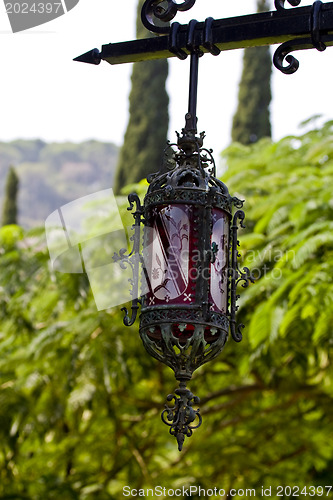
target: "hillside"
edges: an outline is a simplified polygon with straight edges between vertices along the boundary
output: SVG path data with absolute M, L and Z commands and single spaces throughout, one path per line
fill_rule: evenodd
M 50 213 L 60 206 L 83 196 L 112 186 L 118 153 L 118 148 L 114 144 L 95 141 L 93 140 L 81 143 L 47 143 L 40 140 L 16 140 L 9 142 L 0 142 L 0 207 L 2 207 L 4 185 L 7 172 L 10 165 L 14 166 L 20 180 L 19 199 L 19 224 L 27 228 L 42 224 Z

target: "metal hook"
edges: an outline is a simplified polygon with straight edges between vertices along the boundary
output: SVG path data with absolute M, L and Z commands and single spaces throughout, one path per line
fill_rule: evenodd
M 288 54 L 294 50 L 298 50 L 296 49 L 300 46 L 294 47 L 295 44 L 300 44 L 299 40 L 293 40 L 284 43 L 277 48 L 274 54 L 273 59 L 273 63 L 276 68 L 285 74 L 293 74 L 298 70 L 299 66 L 299 61 L 293 56 Z M 301 41 L 305 43 L 309 39 L 302 39 Z M 283 63 L 285 61 L 289 64 L 286 66 L 284 66 Z
M 311 39 L 314 47 L 319 51 L 323 51 L 326 49 L 326 45 L 321 41 L 320 26 L 320 15 L 322 4 L 321 0 L 317 0 L 313 3 L 311 13 Z
M 204 40 L 203 45 L 211 54 L 215 56 L 220 55 L 221 51 L 213 42 L 213 37 L 212 28 L 214 20 L 212 17 L 208 17 L 205 21 L 204 28 Z
M 203 55 L 203 53 L 200 49 L 198 45 L 195 44 L 195 40 L 194 36 L 195 32 L 195 29 L 198 23 L 198 21 L 194 19 L 189 22 L 187 34 L 187 39 L 186 48 L 189 50 L 192 55 L 192 53 L 196 53 L 200 56 L 199 57 Z
M 179 59 L 184 60 L 187 58 L 188 54 L 178 46 L 178 35 L 181 25 L 177 22 L 175 22 L 171 24 L 169 38 L 168 47 L 169 51 L 176 55 Z

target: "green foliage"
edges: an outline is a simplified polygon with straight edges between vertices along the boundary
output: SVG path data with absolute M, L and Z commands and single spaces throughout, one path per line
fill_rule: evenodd
M 48 257 L 42 235 L 36 233 L 23 235 L 14 227 L 8 226 L 1 230 L 0 239 L 2 243 L 0 309 L 1 324 L 0 399 L 1 444 L 0 449 L 0 498 L 79 498 L 112 498 L 118 482 L 132 473 L 134 479 L 141 476 L 139 442 L 143 433 L 149 433 L 150 423 L 146 426 L 142 423 L 145 413 L 156 414 L 153 408 L 156 389 L 150 380 L 146 380 L 146 373 L 151 370 L 152 362 L 137 351 L 137 338 L 129 329 L 126 333 L 121 325 L 121 311 L 97 312 L 84 275 L 53 274 L 49 269 Z M 148 450 L 153 438 L 148 435 L 144 447 Z M 137 380 L 134 392 L 132 384 Z
M 224 154 L 228 169 L 223 179 L 233 195 L 246 199 L 247 231 L 240 235 L 242 259 L 258 276 L 258 282 L 242 292 L 238 319 L 246 324 L 243 341 L 237 345 L 230 339 L 220 357 L 195 372 L 190 389 L 201 398 L 203 424 L 185 444 L 183 452 L 179 455 L 175 441 L 159 418 L 166 396 L 176 385 L 171 370 L 159 364 L 145 353 L 138 335 L 138 323 L 131 328 L 123 327 L 120 308 L 97 312 L 85 275 L 61 274 L 50 269 L 42 231 L 25 233 L 16 226 L 7 226 L 0 231 L 0 477 L 0 499 L 117 499 L 123 496 L 123 487 L 139 488 L 160 486 L 170 488 L 197 486 L 208 489 L 255 488 L 259 498 L 262 486 L 293 485 L 305 486 L 326 484 L 331 479 L 333 426 L 331 417 L 333 392 L 332 381 L 333 242 L 332 235 L 333 122 L 300 137 L 288 137 L 275 144 L 265 139 L 249 147 L 234 143 Z
M 20 225 L 29 228 L 42 225 L 49 214 L 62 205 L 81 197 L 112 186 L 113 179 L 118 153 L 117 147 L 110 143 L 103 143 L 91 140 L 79 144 L 69 143 L 46 143 L 40 140 L 18 140 L 7 143 L 0 143 L 0 187 L 4 184 L 9 164 L 15 164 L 20 181 L 20 189 L 18 201 L 18 210 L 20 217 Z M 4 194 L 0 188 L 0 204 L 3 204 Z
M 289 425 L 292 413 L 297 409 L 295 417 L 301 431 L 295 434 L 303 462 L 309 468 L 304 478 L 316 477 L 325 466 L 326 461 L 332 460 L 332 452 L 325 445 L 325 436 L 332 435 L 333 430 L 328 416 L 332 409 L 332 367 L 333 339 L 332 335 L 333 305 L 333 208 L 331 192 L 333 177 L 333 152 L 332 148 L 333 122 L 328 122 L 319 130 L 314 130 L 300 137 L 288 137 L 274 144 L 265 139 L 249 147 L 233 144 L 224 153 L 228 169 L 224 179 L 230 190 L 246 201 L 247 233 L 240 238 L 243 262 L 259 278 L 257 284 L 241 295 L 240 315 L 248 327 L 247 337 L 250 345 L 252 369 L 264 384 L 272 389 L 272 394 L 281 399 L 289 392 L 292 411 L 286 413 Z M 314 469 L 311 473 L 309 449 L 313 455 Z M 312 426 L 317 426 L 318 430 L 310 437 Z
M 264 137 L 271 137 L 270 111 L 269 108 L 271 100 L 271 57 L 269 45 L 266 47 L 252 47 L 244 50 L 243 63 L 243 69 L 239 87 L 238 106 L 233 119 L 232 132 L 232 140 L 246 145 L 257 141 Z M 266 0 L 257 0 L 258 13 L 268 10 L 268 5 Z
M 14 168 L 10 167 L 8 171 L 5 188 L 5 196 L 3 205 L 2 218 L 2 225 L 17 224 L 17 197 L 18 193 L 19 181 L 18 177 Z
M 161 60 L 147 61 L 134 64 L 131 78 L 132 86 L 129 101 L 129 111 L 130 115 L 123 145 L 121 149 L 116 174 L 114 186 L 115 193 L 119 193 L 124 186 L 137 182 L 145 178 L 150 174 L 156 172 L 160 169 L 167 138 L 168 124 L 168 107 L 169 99 L 165 87 L 168 74 L 168 63 L 166 58 Z M 142 38 L 153 35 L 146 30 L 139 21 L 143 0 L 139 0 L 138 7 L 137 38 Z

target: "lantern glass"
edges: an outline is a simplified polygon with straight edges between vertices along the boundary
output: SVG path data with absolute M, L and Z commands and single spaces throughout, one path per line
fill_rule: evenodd
M 163 311 L 166 317 L 168 310 L 180 310 L 183 317 L 178 321 L 174 319 L 171 327 L 172 335 L 184 344 L 194 333 L 195 325 L 199 323 L 204 326 L 204 338 L 207 343 L 214 343 L 218 337 L 216 328 L 210 322 L 206 326 L 203 315 L 203 302 L 210 314 L 215 312 L 227 315 L 228 291 L 229 235 L 230 215 L 222 209 L 214 208 L 210 212 L 210 220 L 204 219 L 208 207 L 199 207 L 189 203 L 157 204 L 151 212 L 150 224 L 144 227 L 144 248 L 143 252 L 144 270 L 143 288 L 146 292 L 143 297 L 144 311 Z M 161 326 L 158 322 L 150 327 L 148 335 L 152 339 L 158 340 L 162 337 Z M 197 314 L 198 320 L 185 322 L 186 309 L 189 315 Z M 210 228 L 207 234 L 206 224 Z
M 159 305 L 167 303 L 174 304 L 182 304 L 187 301 L 191 302 L 189 287 L 189 277 L 190 233 L 190 207 L 182 205 L 169 205 L 160 207 L 155 209 L 156 213 L 153 228 L 148 227 L 146 232 L 145 255 L 145 263 L 150 284 L 149 291 L 147 297 L 148 305 Z
M 210 294 L 211 310 L 227 314 L 228 296 L 228 269 L 229 261 L 228 257 L 229 253 L 229 217 L 226 212 L 215 208 L 212 212 L 212 220 L 213 224 L 212 231 L 212 248 L 216 248 L 216 253 L 210 268 Z

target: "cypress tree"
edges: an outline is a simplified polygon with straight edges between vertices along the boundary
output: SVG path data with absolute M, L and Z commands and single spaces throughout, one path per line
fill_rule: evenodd
M 129 110 L 130 116 L 123 144 L 120 153 L 115 176 L 114 190 L 117 194 L 127 184 L 136 182 L 159 170 L 166 143 L 169 117 L 168 108 L 169 99 L 166 90 L 166 81 L 168 74 L 168 60 L 153 60 L 134 63 L 131 78 L 132 86 L 129 101 Z M 137 38 L 142 38 L 153 35 L 141 24 L 141 10 L 144 0 L 139 0 L 137 15 Z
M 15 224 L 17 223 L 17 197 L 19 182 L 15 169 L 11 166 L 8 171 L 6 180 L 5 191 L 5 195 L 2 214 L 2 225 Z
M 271 75 L 272 69 L 270 49 L 268 45 L 261 47 L 254 47 L 245 49 L 243 59 L 243 69 L 239 87 L 238 102 L 238 107 L 233 119 L 232 132 L 232 140 L 246 145 L 255 142 L 264 137 L 271 137 L 271 133 L 270 112 L 269 108 L 271 100 Z M 257 8 L 258 12 L 263 12 L 269 9 L 267 0 L 257 0 Z

